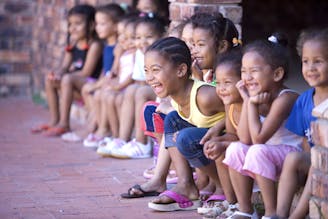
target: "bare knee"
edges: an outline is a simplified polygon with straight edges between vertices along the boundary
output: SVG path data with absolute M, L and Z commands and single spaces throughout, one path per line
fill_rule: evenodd
M 70 74 L 65 74 L 62 78 L 61 82 L 61 86 L 63 87 L 72 86 L 72 78 Z

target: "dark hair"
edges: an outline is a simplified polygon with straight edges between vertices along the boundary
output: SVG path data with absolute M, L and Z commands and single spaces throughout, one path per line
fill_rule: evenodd
M 137 26 L 142 23 L 142 24 L 146 24 L 150 26 L 152 30 L 153 30 L 160 36 L 162 36 L 165 32 L 165 21 L 160 17 L 153 13 L 140 13 L 137 22 Z
M 288 75 L 289 61 L 289 52 L 287 47 L 288 43 L 287 44 L 288 40 L 282 37 L 284 34 L 279 35 L 281 38 L 276 37 L 278 33 L 274 33 L 276 34 L 270 36 L 267 40 L 257 40 L 246 45 L 243 49 L 243 55 L 248 52 L 257 52 L 271 67 L 273 71 L 279 67 L 283 67 L 284 73 L 283 79 L 286 79 Z
M 219 55 L 218 54 L 215 65 L 215 69 L 220 65 L 224 64 L 228 64 L 232 66 L 239 77 L 240 75 L 241 77 L 241 66 L 242 54 L 241 49 L 235 49 Z
M 148 48 L 146 52 L 152 51 L 156 51 L 167 58 L 171 62 L 177 65 L 184 63 L 186 64 L 188 69 L 187 71 L 188 77 L 191 75 L 191 63 L 192 63 L 190 50 L 189 49 L 185 42 L 178 38 L 172 37 L 167 37 L 158 40 L 155 42 L 149 47 Z
M 115 23 L 117 23 L 125 13 L 124 11 L 118 4 L 114 3 L 109 3 L 111 4 L 102 5 L 104 6 L 99 6 L 96 11 L 97 12 L 103 13 L 109 16 L 111 20 Z
M 171 31 L 176 31 L 178 33 L 179 37 L 180 38 L 181 38 L 184 27 L 188 24 L 191 24 L 191 22 L 190 18 L 187 18 L 183 19 L 180 23 L 179 22 L 176 26 L 172 27 L 170 31 L 173 32 Z M 172 26 L 172 23 L 171 24 Z
M 214 42 L 216 43 L 216 47 L 217 49 L 221 40 L 225 40 L 228 42 L 229 48 L 233 47 L 233 40 L 234 38 L 238 39 L 239 35 L 238 31 L 232 21 L 227 18 L 225 18 L 219 13 L 214 14 L 202 13 L 197 13 L 191 17 L 191 21 L 193 26 L 193 28 L 199 28 L 207 30 L 214 36 Z
M 97 35 L 95 30 L 90 31 L 89 27 L 90 29 L 91 24 L 95 22 L 95 13 L 96 11 L 94 7 L 90 5 L 86 4 L 81 4 L 75 6 L 68 11 L 68 13 L 67 17 L 69 17 L 73 15 L 81 15 L 85 18 L 86 24 L 87 29 L 86 30 L 87 39 L 92 38 L 97 38 Z M 67 39 L 67 45 L 70 45 L 70 35 L 68 32 Z
M 313 40 L 319 42 L 321 42 L 323 45 L 324 43 L 323 48 L 328 48 L 328 28 L 323 28 L 325 29 L 310 29 L 306 30 L 301 33 L 297 42 L 297 50 L 299 55 L 302 56 L 302 49 L 304 45 L 307 41 Z M 328 55 L 328 52 L 327 53 Z

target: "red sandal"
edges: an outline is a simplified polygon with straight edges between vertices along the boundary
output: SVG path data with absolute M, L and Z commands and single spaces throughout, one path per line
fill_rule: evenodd
M 34 134 L 36 134 L 46 131 L 52 127 L 46 124 L 42 124 L 38 126 L 31 129 L 31 133 Z
M 69 129 L 68 128 L 58 127 L 52 127 L 48 129 L 44 134 L 45 136 L 50 137 L 56 137 L 60 136 L 65 133 L 69 131 Z

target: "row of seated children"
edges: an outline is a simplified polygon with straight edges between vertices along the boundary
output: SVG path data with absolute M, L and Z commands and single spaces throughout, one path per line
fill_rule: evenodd
M 216 71 L 217 92 L 222 101 L 212 94 L 213 90 L 209 85 L 190 80 L 191 68 L 198 70 L 207 68 L 200 68 L 201 64 L 213 66 L 213 60 L 211 64 L 205 62 L 211 59 L 197 54 L 197 43 L 200 43 L 199 47 L 204 49 L 204 40 L 197 41 L 197 25 L 193 24 L 193 42 L 191 48 L 186 47 L 186 43 L 175 38 L 166 38 L 154 44 L 147 50 L 145 60 L 146 80 L 152 87 L 157 96 L 162 97 L 171 96 L 175 111 L 169 112 L 164 121 L 164 135 L 166 150 L 160 150 L 169 155 L 176 167 L 179 178 L 177 186 L 165 192 L 158 198 L 149 203 L 149 207 L 162 211 L 186 209 L 194 209 L 200 205 L 198 198 L 198 189 L 193 180 L 189 164 L 200 169 L 208 175 L 215 183 L 216 188 L 213 194 L 198 211 L 203 215 L 211 214 L 236 217 L 257 218 L 250 201 L 250 197 L 253 179 L 258 183 L 263 196 L 265 207 L 265 214 L 264 218 L 273 216 L 286 217 L 289 209 L 288 205 L 282 205 L 280 201 L 290 201 L 291 194 L 286 199 L 280 196 L 286 196 L 285 189 L 279 186 L 278 203 L 276 208 L 275 183 L 278 179 L 285 157 L 294 156 L 299 159 L 304 159 L 299 154 L 301 142 L 299 138 L 286 131 L 284 124 L 297 96 L 294 92 L 284 87 L 283 81 L 287 74 L 285 46 L 275 37 L 271 37 L 269 41 L 262 41 L 251 43 L 243 49 L 241 80 L 230 81 L 229 77 L 238 70 L 238 66 L 232 57 L 228 58 L 220 57 Z M 309 99 L 315 106 L 327 98 L 327 55 L 322 49 L 327 43 L 327 30 L 303 34 L 300 42 L 303 62 L 303 73 L 305 78 L 314 89 L 308 92 Z M 214 56 L 225 44 L 232 43 L 233 39 L 215 38 L 210 33 L 214 30 L 210 29 L 199 34 L 208 41 L 210 35 L 213 39 L 212 50 L 215 48 Z M 289 171 L 300 172 L 306 170 L 295 167 L 295 158 L 289 158 L 283 168 L 287 173 L 280 183 L 286 182 L 285 178 L 290 178 Z M 221 92 L 231 83 L 237 87 L 239 94 L 235 100 L 229 99 L 230 95 Z M 223 128 L 222 123 L 214 123 L 221 120 L 221 115 L 225 110 L 227 114 L 226 123 L 227 134 L 218 137 L 219 130 Z M 56 129 L 43 126 L 35 131 L 45 130 L 48 135 L 59 132 L 61 128 L 68 129 L 60 121 Z M 145 193 L 139 196 L 150 194 L 146 187 L 140 188 L 137 192 L 134 187 L 130 189 L 128 195 Z M 308 134 L 310 117 L 305 126 L 306 132 L 297 131 L 298 136 Z M 58 75 L 49 74 L 48 80 L 58 81 Z M 290 140 L 288 145 L 282 143 L 278 136 Z M 166 187 L 155 188 L 156 192 L 162 192 Z M 296 114 L 298 109 L 293 109 L 292 115 Z M 228 143 L 239 139 L 240 143 Z M 215 202 L 224 199 L 228 202 Z M 211 114 L 215 120 L 210 122 Z M 71 91 L 69 98 L 71 100 L 73 95 Z M 251 159 L 259 157 L 256 162 Z M 292 130 L 290 126 L 287 121 L 287 127 Z M 189 147 L 193 141 L 195 146 Z M 71 78 L 70 83 L 76 82 Z M 264 164 L 269 168 L 263 169 Z M 190 95 L 195 98 L 189 100 Z M 195 112 L 199 115 L 190 114 Z M 192 62 L 191 58 L 197 61 Z M 72 20 L 72 24 L 77 21 Z M 302 104 L 299 108 L 303 109 Z M 304 193 L 308 192 L 307 188 Z
M 164 122 L 164 131 L 165 145 L 176 168 L 179 176 L 178 184 L 173 189 L 164 191 L 167 187 L 159 183 L 147 183 L 130 188 L 126 194 L 121 195 L 126 198 L 153 195 L 161 193 L 159 197 L 147 204 L 150 208 L 161 211 L 185 210 L 198 208 L 198 212 L 206 217 L 233 218 L 259 218 L 251 203 L 251 197 L 254 180 L 258 184 L 264 201 L 265 211 L 263 218 L 304 218 L 308 210 L 309 188 L 309 179 L 307 182 L 299 204 L 294 212 L 289 212 L 293 196 L 298 187 L 304 183 L 309 167 L 308 148 L 312 143 L 310 137 L 310 122 L 314 120 L 310 113 L 313 108 L 328 98 L 327 61 L 328 57 L 326 51 L 328 29 L 305 32 L 299 38 L 299 51 L 302 58 L 302 69 L 304 78 L 312 88 L 300 96 L 294 91 L 286 87 L 283 82 L 288 72 L 288 56 L 285 39 L 280 39 L 279 34 L 268 39 L 251 43 L 243 49 L 242 56 L 238 60 L 238 53 L 219 57 L 216 69 L 217 93 L 226 106 L 226 135 L 210 137 L 213 132 L 219 133 L 216 126 L 205 131 L 191 123 L 195 105 L 191 101 L 196 99 L 198 108 L 201 108 L 205 97 L 199 99 L 193 88 L 198 82 L 189 81 L 191 65 L 184 43 L 174 38 L 166 38 L 152 45 L 146 53 L 145 62 L 148 83 L 152 85 L 157 95 L 161 97 L 171 96 L 175 110 L 166 116 Z M 200 207 L 198 190 L 193 182 L 189 165 L 197 167 L 211 176 L 210 165 L 215 159 L 217 169 L 226 201 L 218 202 L 213 201 L 222 200 L 222 196 L 211 197 Z M 276 185 L 282 172 L 277 195 Z M 157 182 L 163 181 L 163 177 L 156 176 Z M 158 162 L 157 174 L 162 175 Z M 211 106 L 216 98 L 211 97 Z M 158 69 L 152 67 L 156 62 Z M 168 70 L 163 66 L 172 66 Z M 164 173 L 168 170 L 165 164 Z M 201 97 L 201 89 L 197 90 Z M 300 174 L 303 179 L 297 179 Z M 205 112 L 209 107 L 200 111 Z M 295 118 L 299 121 L 295 125 Z M 304 162 L 300 167 L 299 162 Z

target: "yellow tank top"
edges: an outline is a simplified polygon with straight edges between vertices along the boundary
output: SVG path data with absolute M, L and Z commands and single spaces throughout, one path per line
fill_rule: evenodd
M 180 111 L 179 106 L 174 100 L 171 100 L 172 105 L 174 109 L 178 112 L 179 116 L 191 124 L 195 125 L 196 127 L 203 128 L 209 128 L 213 126 L 219 121 L 225 117 L 225 113 L 223 112 L 219 112 L 211 116 L 207 116 L 202 114 L 198 108 L 196 101 L 197 92 L 200 87 L 203 86 L 214 86 L 205 82 L 197 80 L 194 80 L 194 82 L 190 95 L 190 114 L 188 118 L 184 116 L 182 112 Z

